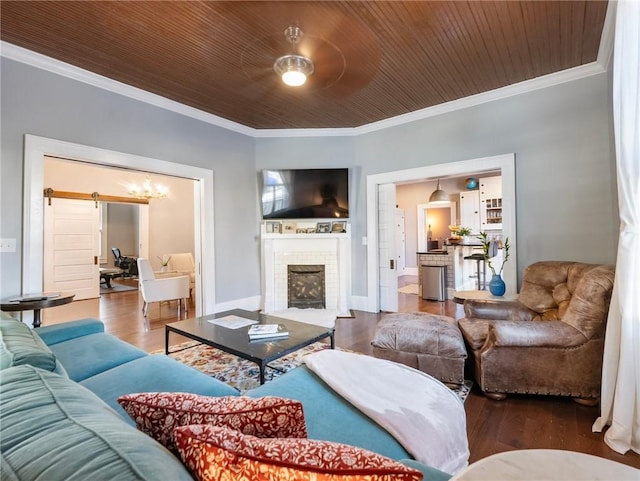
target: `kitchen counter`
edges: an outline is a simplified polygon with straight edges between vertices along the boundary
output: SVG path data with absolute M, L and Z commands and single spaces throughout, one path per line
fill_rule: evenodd
M 420 287 L 420 293 L 422 288 L 422 266 L 447 266 L 447 278 L 448 298 L 453 298 L 454 291 L 470 290 L 476 288 L 477 283 L 476 270 L 476 261 L 466 260 L 463 258 L 475 252 L 480 252 L 483 244 L 479 242 L 477 243 L 467 243 L 444 245 L 443 249 L 434 249 L 420 252 L 416 252 L 418 268 L 418 283 Z
M 467 243 L 463 244 L 445 244 L 443 248 L 439 249 L 434 249 L 426 251 L 419 251 L 415 253 L 419 256 L 422 255 L 441 255 L 445 254 L 452 253 L 455 248 L 462 248 L 466 247 L 479 248 L 483 247 L 483 244 L 479 243 Z

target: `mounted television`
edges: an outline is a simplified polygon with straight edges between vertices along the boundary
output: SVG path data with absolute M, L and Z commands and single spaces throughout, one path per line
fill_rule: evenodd
M 334 169 L 302 169 L 280 170 L 262 170 L 260 178 L 262 215 L 264 219 L 304 219 L 327 218 L 349 218 L 348 168 L 336 168 Z

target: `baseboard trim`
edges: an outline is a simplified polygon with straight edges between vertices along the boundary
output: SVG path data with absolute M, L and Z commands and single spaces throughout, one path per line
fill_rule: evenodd
M 367 307 L 368 303 L 368 297 L 362 296 L 351 296 L 350 301 L 350 308 L 353 309 L 363 311 L 368 311 Z

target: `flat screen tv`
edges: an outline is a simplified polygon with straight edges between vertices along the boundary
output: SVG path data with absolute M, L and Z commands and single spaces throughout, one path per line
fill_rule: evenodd
M 262 170 L 260 178 L 262 214 L 263 219 L 286 219 L 349 218 L 348 168 L 335 168 L 333 169 L 302 169 L 280 170 Z

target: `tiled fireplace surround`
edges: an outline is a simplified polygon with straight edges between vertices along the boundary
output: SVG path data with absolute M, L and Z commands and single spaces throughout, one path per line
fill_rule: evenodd
M 325 299 L 326 309 L 337 310 L 341 315 L 349 312 L 348 300 L 350 295 L 350 238 L 349 233 L 331 234 L 262 234 L 263 309 L 266 313 L 288 309 L 288 290 L 287 265 L 325 265 Z

